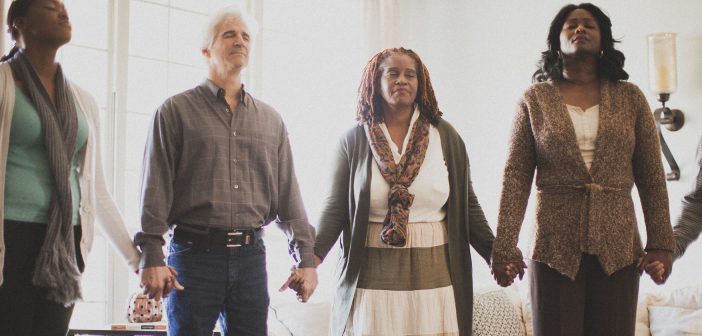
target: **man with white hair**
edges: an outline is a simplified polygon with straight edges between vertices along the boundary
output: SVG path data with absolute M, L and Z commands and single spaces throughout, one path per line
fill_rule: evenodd
M 169 335 L 178 336 L 210 335 L 218 318 L 224 335 L 266 335 L 266 324 L 269 300 L 262 233 L 262 226 L 274 221 L 289 237 L 289 250 L 297 263 L 286 285 L 296 289 L 300 301 L 307 301 L 318 283 L 313 256 L 314 229 L 308 222 L 295 175 L 287 131 L 279 114 L 271 107 L 245 92 L 240 73 L 247 66 L 251 42 L 256 29 L 255 23 L 250 17 L 234 8 L 228 8 L 215 15 L 209 23 L 202 50 L 209 67 L 208 78 L 199 86 L 169 98 L 156 111 L 151 132 L 146 145 L 142 186 L 142 231 L 136 234 L 135 243 L 142 249 L 141 272 L 141 285 L 150 297 L 168 296 L 167 310 Z M 170 229 L 174 229 L 169 247 L 168 266 L 164 263 L 163 236 Z M 172 267 L 177 273 L 175 280 L 167 266 Z

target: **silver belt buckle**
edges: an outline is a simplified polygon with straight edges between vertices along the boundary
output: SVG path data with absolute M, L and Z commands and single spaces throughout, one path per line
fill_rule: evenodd
M 231 237 L 237 236 L 241 236 L 245 233 L 241 232 L 228 232 L 227 234 L 228 238 L 227 240 L 228 242 L 226 246 L 226 247 L 230 248 L 235 247 L 240 247 L 243 245 L 241 244 L 233 244 L 231 243 L 232 239 Z M 247 244 L 247 246 L 250 242 L 250 236 L 246 236 L 245 244 Z

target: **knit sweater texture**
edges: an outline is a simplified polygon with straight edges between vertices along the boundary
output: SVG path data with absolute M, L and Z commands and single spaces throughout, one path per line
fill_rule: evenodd
M 591 168 L 587 169 L 578 147 L 572 122 L 556 83 L 550 81 L 535 84 L 528 88 L 519 101 L 514 120 L 507 160 L 504 171 L 496 237 L 492 254 L 493 262 L 503 263 L 523 260 L 517 245 L 518 238 L 534 179 L 537 191 L 536 204 L 535 241 L 532 259 L 548 265 L 571 279 L 576 279 L 582 253 L 596 255 L 604 271 L 609 275 L 633 263 L 644 254 L 637 226 L 631 188 L 636 185 L 642 206 L 647 234 L 646 250 L 657 249 L 673 251 L 674 243 L 670 221 L 666 182 L 660 152 L 660 145 L 655 123 L 646 99 L 638 87 L 628 82 L 614 82 L 603 80 L 600 84 L 600 116 L 595 153 Z

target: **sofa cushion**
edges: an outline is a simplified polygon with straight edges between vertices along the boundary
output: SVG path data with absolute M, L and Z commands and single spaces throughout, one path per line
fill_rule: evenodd
M 637 304 L 636 314 L 635 329 L 635 335 L 640 336 L 650 336 L 650 327 L 649 313 L 648 308 L 651 303 L 658 299 L 657 295 L 652 294 L 648 294 L 643 297 L 639 297 Z
M 663 306 L 684 308 L 693 309 L 698 309 L 702 308 L 702 284 L 694 286 L 676 289 L 668 293 L 660 293 L 656 295 L 651 305 L 656 306 Z
M 473 318 L 473 336 L 524 336 L 526 333 L 521 315 L 521 308 L 519 302 L 517 302 L 506 293 L 511 289 L 497 289 L 493 290 L 474 294 Z
M 702 286 L 695 286 L 677 289 L 667 293 L 659 293 L 651 295 L 652 299 L 648 303 L 648 316 L 650 332 L 652 336 L 685 335 L 702 335 Z
M 692 335 L 702 335 L 702 309 L 692 309 L 676 307 L 660 306 L 649 306 L 650 331 L 652 336 L 669 336 Z

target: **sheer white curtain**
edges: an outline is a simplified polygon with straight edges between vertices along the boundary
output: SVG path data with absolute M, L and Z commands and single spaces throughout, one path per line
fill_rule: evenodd
M 5 30 L 6 13 L 4 0 L 0 0 L 0 11 L 2 11 L 0 18 L 2 18 L 2 21 L 0 22 L 0 26 L 2 26 L 2 33 L 0 33 L 0 55 L 4 54 L 6 49 L 5 46 L 6 35 Z
M 363 22 L 363 30 L 365 48 L 369 58 L 376 53 L 386 48 L 395 47 L 399 46 L 400 27 L 398 17 L 402 1 L 398 0 L 363 0 L 362 7 L 363 14 L 362 18 Z

